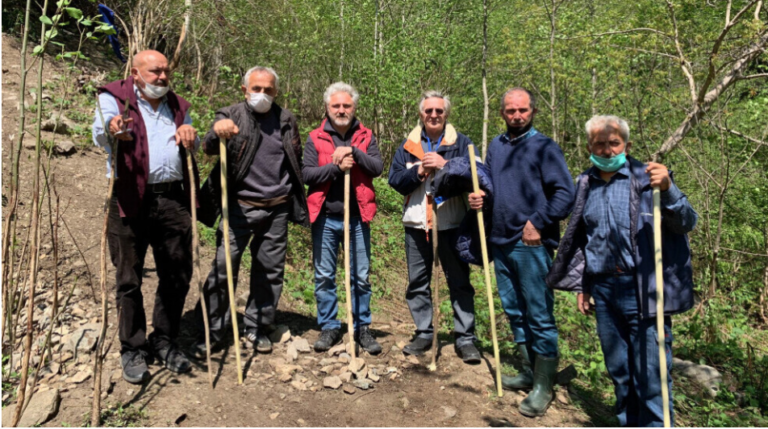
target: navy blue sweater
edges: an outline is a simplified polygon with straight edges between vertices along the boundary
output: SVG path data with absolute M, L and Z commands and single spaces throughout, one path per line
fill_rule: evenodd
M 572 209 L 575 191 L 572 177 L 568 169 L 561 149 L 552 139 L 532 129 L 529 133 L 511 140 L 506 133 L 498 136 L 492 141 L 488 150 L 485 163 L 490 170 L 494 192 L 493 223 L 489 241 L 496 245 L 514 244 L 521 239 L 523 230 L 528 220 L 541 231 L 542 243 L 552 251 L 557 247 L 560 237 L 559 221 L 565 219 Z

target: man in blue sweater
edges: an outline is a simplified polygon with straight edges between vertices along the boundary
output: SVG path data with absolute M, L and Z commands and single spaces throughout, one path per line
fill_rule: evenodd
M 489 146 L 485 162 L 491 173 L 495 195 L 492 211 L 492 228 L 489 240 L 492 246 L 498 288 L 504 310 L 509 319 L 518 348 L 523 360 L 523 370 L 517 377 L 504 377 L 501 382 L 506 389 L 533 389 L 519 407 L 521 414 L 531 417 L 544 415 L 554 396 L 553 387 L 558 364 L 558 333 L 553 313 L 554 299 L 553 291 L 546 286 L 545 278 L 551 266 L 554 249 L 558 246 L 560 234 L 559 222 L 567 217 L 573 205 L 574 193 L 573 181 L 558 143 L 533 128 L 533 121 L 537 111 L 533 94 L 525 88 L 511 88 L 501 98 L 501 114 L 507 125 L 507 132 L 496 137 Z M 484 192 L 469 195 L 470 206 L 474 209 L 482 208 Z

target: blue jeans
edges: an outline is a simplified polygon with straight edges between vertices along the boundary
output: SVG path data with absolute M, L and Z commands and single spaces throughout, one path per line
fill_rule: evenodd
M 603 275 L 584 279 L 592 284 L 591 291 L 594 299 L 598 333 L 607 369 L 615 387 L 616 403 L 616 415 L 621 426 L 638 427 L 663 427 L 663 404 L 661 388 L 658 341 L 655 317 L 641 320 L 639 312 L 636 281 L 632 274 L 626 275 Z M 665 317 L 665 334 L 670 416 L 674 427 L 674 416 L 672 412 L 672 380 L 669 375 L 672 365 L 671 344 L 672 346 L 671 317 Z
M 542 356 L 552 358 L 558 357 L 558 333 L 553 313 L 554 301 L 553 291 L 546 285 L 545 278 L 552 264 L 552 257 L 544 246 L 527 246 L 520 241 L 513 245 L 493 246 L 493 254 L 497 284 L 503 308 L 509 319 L 516 343 L 531 343 L 534 351 Z
M 313 261 L 315 269 L 315 295 L 317 304 L 318 322 L 322 330 L 340 329 L 342 323 L 337 319 L 338 309 L 337 286 L 335 280 L 339 245 L 343 245 L 344 233 L 344 227 L 343 217 L 321 214 L 312 226 L 313 250 Z M 362 326 L 368 326 L 371 322 L 370 300 L 372 293 L 369 281 L 370 255 L 370 228 L 368 224 L 362 222 L 360 217 L 350 217 L 350 256 L 352 305 L 355 331 Z

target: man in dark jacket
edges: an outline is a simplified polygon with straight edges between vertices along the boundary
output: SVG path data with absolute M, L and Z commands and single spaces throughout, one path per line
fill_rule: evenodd
M 686 311 L 693 306 L 693 288 L 690 250 L 686 234 L 695 227 L 697 215 L 682 192 L 676 187 L 666 166 L 652 162 L 646 165 L 626 155 L 630 148 L 628 124 L 617 116 L 595 116 L 586 123 L 590 158 L 594 165 L 579 176 L 574 211 L 546 282 L 553 288 L 578 292 L 577 300 L 580 311 L 585 315 L 595 311 L 598 331 L 607 369 L 615 385 L 616 413 L 620 425 L 629 427 L 662 426 L 664 422 L 657 334 L 655 325 L 657 284 L 655 274 L 652 187 L 660 187 L 662 215 L 662 249 L 664 273 L 666 359 L 668 372 L 671 368 L 671 315 Z M 673 380 L 668 377 L 670 393 Z M 672 398 L 670 394 L 669 407 L 672 412 Z
M 245 338 L 247 347 L 263 353 L 270 353 L 273 348 L 268 336 L 272 328 L 283 284 L 289 220 L 307 226 L 307 212 L 301 170 L 301 146 L 296 119 L 290 111 L 283 109 L 272 101 L 277 94 L 278 76 L 271 68 L 256 66 L 244 75 L 242 88 L 244 101 L 217 111 L 214 125 L 204 138 L 204 151 L 210 155 L 219 154 L 220 138 L 227 138 L 229 214 L 230 244 L 235 286 L 242 255 L 250 242 L 252 261 L 250 280 L 250 292 L 245 311 Z M 206 281 L 205 292 L 209 310 L 212 349 L 219 349 L 224 345 L 231 319 L 227 286 L 226 261 L 223 240 L 223 227 L 220 223 L 217 233 L 217 250 L 212 269 Z M 209 222 L 217 217 L 220 203 L 220 166 L 217 165 L 204 186 L 201 195 L 204 215 L 201 220 Z M 195 349 L 195 354 L 200 357 L 206 356 L 201 307 L 198 303 L 196 311 L 200 334 Z
M 405 242 L 409 276 L 406 299 L 416 326 L 416 331 L 413 341 L 402 349 L 404 353 L 418 356 L 431 348 L 434 332 L 432 317 L 433 311 L 430 283 L 432 275 L 433 249 L 431 242 L 433 189 L 433 174 L 443 168 L 450 159 L 469 156 L 468 147 L 473 142 L 447 122 L 451 105 L 448 97 L 438 91 L 428 91 L 423 94 L 419 103 L 420 123 L 396 151 L 389 173 L 389 184 L 405 197 L 403 208 L 403 222 L 405 229 Z M 460 259 L 454 245 L 458 229 L 467 211 L 466 201 L 462 194 L 445 200 L 438 199 L 438 255 L 448 283 L 454 315 L 454 331 L 457 353 L 466 363 L 479 363 L 481 356 L 474 344 L 475 339 L 474 290 L 470 282 L 470 272 L 468 264 Z
M 371 317 L 370 302 L 372 292 L 369 280 L 370 260 L 370 223 L 376 212 L 375 192 L 372 179 L 382 174 L 383 162 L 372 131 L 364 126 L 355 116 L 359 94 L 352 86 L 342 82 L 337 82 L 329 86 L 324 93 L 326 115 L 319 127 L 311 132 L 305 146 L 303 177 L 309 187 L 308 206 L 312 225 L 313 259 L 315 270 L 315 293 L 317 304 L 318 323 L 322 331 L 314 346 L 315 351 L 326 351 L 342 339 L 341 324 L 337 319 L 338 307 L 336 276 L 336 265 L 339 247 L 344 236 L 344 175 L 349 171 L 351 184 L 349 199 L 350 239 L 351 297 L 355 333 L 349 333 L 362 348 L 371 354 L 378 354 L 383 349 L 370 332 Z
M 490 170 L 495 194 L 492 212 L 493 225 L 489 240 L 492 246 L 498 289 L 504 309 L 509 318 L 518 348 L 523 360 L 524 370 L 515 378 L 504 377 L 501 384 L 510 389 L 533 389 L 521 403 L 519 409 L 522 414 L 533 417 L 543 415 L 554 397 L 552 390 L 558 364 L 558 333 L 553 313 L 554 295 L 544 281 L 552 262 L 553 252 L 559 241 L 559 222 L 569 215 L 572 206 L 574 191 L 573 183 L 561 150 L 556 142 L 540 133 L 532 126 L 536 111 L 534 96 L 525 88 L 512 88 L 505 93 L 501 101 L 501 113 L 507 124 L 507 132 L 495 138 L 491 143 L 486 156 L 486 164 Z M 475 209 L 483 206 L 482 191 L 478 194 L 470 194 L 470 205 Z
M 123 378 L 130 383 L 141 383 L 149 378 L 148 365 L 157 357 L 171 371 L 181 373 L 191 370 L 191 364 L 176 345 L 182 312 L 192 273 L 190 200 L 189 195 L 190 179 L 186 162 L 186 150 L 194 150 L 199 141 L 188 112 L 191 104 L 169 89 L 170 74 L 167 59 L 160 52 L 150 50 L 140 52 L 134 57 L 129 79 L 112 82 L 99 89 L 99 107 L 94 115 L 93 136 L 95 144 L 105 148 L 111 161 L 115 156 L 117 179 L 109 210 L 108 239 L 112 262 L 116 268 L 116 285 Z M 153 248 L 159 281 L 154 301 L 153 322 L 154 331 L 147 337 L 142 286 L 144 259 L 149 246 Z M 112 172 L 108 161 L 108 176 Z

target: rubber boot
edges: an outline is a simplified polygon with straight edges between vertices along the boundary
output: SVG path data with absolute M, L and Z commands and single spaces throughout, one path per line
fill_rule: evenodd
M 533 367 L 532 362 L 535 361 L 536 353 L 534 352 L 530 343 L 518 343 L 517 345 L 519 354 L 522 358 L 522 371 L 519 372 L 517 376 L 502 376 L 502 388 L 509 390 L 530 390 L 533 386 Z
M 530 394 L 520 403 L 519 412 L 525 416 L 532 417 L 543 416 L 554 398 L 553 388 L 557 372 L 559 358 L 548 358 L 537 354 L 535 361 L 533 380 L 534 387 Z

